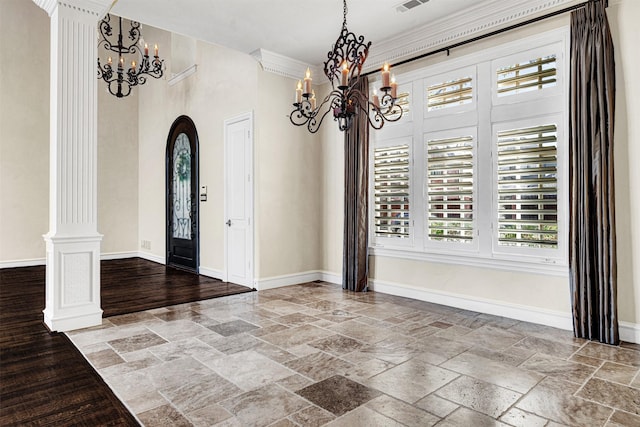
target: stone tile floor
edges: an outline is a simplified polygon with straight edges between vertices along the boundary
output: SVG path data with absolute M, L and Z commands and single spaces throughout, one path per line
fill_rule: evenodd
M 185 304 L 105 319 L 102 326 L 67 334 L 121 399 L 145 426 L 433 426 L 640 426 L 640 346 L 631 343 L 613 347 L 574 338 L 568 331 L 377 293 L 349 293 L 330 283 L 312 283 Z

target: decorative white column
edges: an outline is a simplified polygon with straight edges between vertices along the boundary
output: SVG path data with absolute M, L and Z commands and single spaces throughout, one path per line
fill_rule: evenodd
M 97 231 L 97 81 L 96 75 L 97 45 L 97 24 L 111 4 L 111 0 L 33 0 L 50 15 L 51 54 L 50 109 L 50 180 L 49 231 L 44 237 L 46 244 L 46 304 L 44 312 L 44 322 L 51 331 L 67 331 L 101 324 L 102 311 L 100 305 L 100 244 L 102 237 Z

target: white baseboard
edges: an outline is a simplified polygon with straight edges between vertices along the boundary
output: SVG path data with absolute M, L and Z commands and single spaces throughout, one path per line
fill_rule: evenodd
M 137 252 L 137 257 L 161 264 L 166 264 L 166 260 L 164 256 L 160 256 L 156 255 L 146 252 Z
M 260 279 L 255 279 L 255 288 L 259 291 L 304 283 L 305 283 L 317 280 L 322 280 L 322 273 L 319 271 L 309 271 L 306 272 L 284 275 Z
M 200 266 L 199 269 L 199 274 L 216 279 L 225 281 L 224 280 L 225 276 L 223 271 Z
M 640 324 L 633 324 L 635 323 L 621 321 L 619 324 L 619 332 L 620 340 L 633 343 L 640 344 Z
M 133 251 L 129 251 L 131 252 L 119 252 L 105 253 L 101 253 L 100 258 L 102 260 L 111 260 L 124 259 L 138 257 L 140 253 Z
M 456 294 L 420 288 L 402 284 L 370 280 L 370 289 L 375 291 L 444 305 L 478 312 L 546 325 L 567 330 L 572 330 L 572 319 L 571 314 L 558 311 L 542 309 L 541 308 L 507 303 L 493 300 L 477 298 Z
M 0 261 L 0 269 L 11 268 L 24 267 L 39 266 L 46 265 L 46 258 L 39 258 L 35 259 L 18 260 L 4 261 Z
M 322 280 L 329 283 L 335 284 L 342 285 L 342 276 L 341 274 L 337 274 L 325 271 L 321 271 L 321 276 L 322 276 L 320 280 Z

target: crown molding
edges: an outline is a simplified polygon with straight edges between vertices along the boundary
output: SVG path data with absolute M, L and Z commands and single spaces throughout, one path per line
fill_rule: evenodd
M 385 40 L 372 45 L 363 72 L 368 72 L 382 67 L 385 61 L 391 63 L 412 57 L 461 40 L 470 38 L 547 12 L 580 3 L 581 0 L 499 0 L 489 0 L 429 24 L 409 30 L 402 35 Z M 301 61 L 262 49 L 259 49 L 250 54 L 259 61 L 265 71 L 300 80 L 309 66 L 314 76 L 323 76 L 323 83 L 327 81 L 320 65 L 312 66 Z M 617 3 L 623 0 L 612 0 Z
M 50 16 L 54 13 L 58 6 L 62 6 L 93 15 L 98 19 L 103 17 L 117 0 L 39 0 L 33 0 L 34 3 L 45 11 Z
M 297 80 L 299 80 L 303 78 L 308 67 L 314 79 L 320 80 L 320 84 L 325 83 L 327 80 L 321 67 L 308 64 L 304 62 L 273 52 L 263 49 L 259 49 L 249 54 L 259 62 L 263 70 L 269 72 Z
M 500 0 L 490 0 L 424 26 L 415 28 L 401 35 L 378 43 L 372 46 L 365 68 L 367 72 L 379 68 L 386 62 L 392 63 L 418 55 L 455 42 L 477 36 L 547 12 L 580 3 L 580 0 L 511 0 L 507 2 Z

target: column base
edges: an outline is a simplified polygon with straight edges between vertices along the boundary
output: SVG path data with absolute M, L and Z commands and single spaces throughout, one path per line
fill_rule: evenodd
M 44 235 L 47 248 L 46 271 L 46 304 L 44 312 L 44 322 L 51 331 L 67 331 L 100 325 L 102 321 L 102 310 L 100 306 L 100 244 L 102 236 L 98 234 L 85 236 L 58 236 Z

